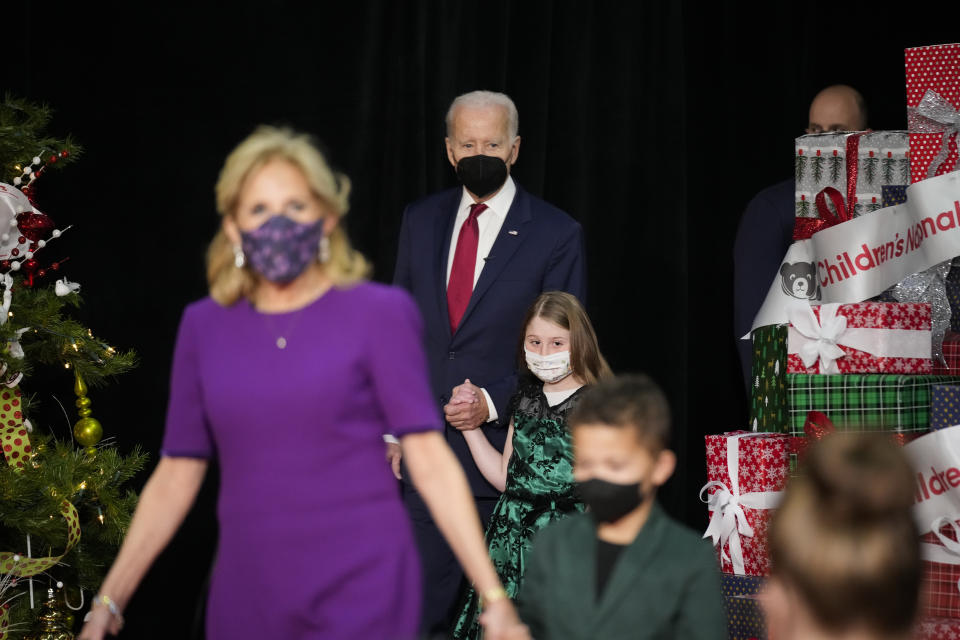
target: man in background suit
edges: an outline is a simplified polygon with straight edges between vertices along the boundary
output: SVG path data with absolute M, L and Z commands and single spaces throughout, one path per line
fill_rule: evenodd
M 734 251 L 734 331 L 746 391 L 749 398 L 751 387 L 752 342 L 740 338 L 748 333 L 785 255 L 793 241 L 795 184 L 792 178 L 767 188 L 757 194 L 748 205 L 740 221 L 736 236 Z M 863 98 L 859 92 L 847 85 L 832 85 L 820 91 L 810 104 L 807 134 L 846 131 L 862 131 L 867 129 L 867 109 Z
M 445 413 L 445 436 L 464 468 L 485 527 L 499 494 L 477 469 L 460 429 L 482 428 L 489 441 L 502 451 L 509 419 L 507 404 L 516 386 L 517 357 L 525 311 L 542 291 L 564 290 L 584 300 L 586 286 L 582 227 L 564 212 L 526 192 L 514 182 L 509 173 L 519 154 L 518 115 L 511 98 L 501 93 L 476 91 L 456 97 L 447 112 L 446 154 L 463 186 L 430 195 L 408 206 L 402 220 L 394 283 L 412 293 L 424 318 L 426 348 L 433 390 Z M 462 578 L 460 568 L 413 486 L 404 482 L 404 500 L 410 514 L 423 563 L 424 597 L 423 632 L 447 632 Z M 472 402 L 451 401 L 456 387 L 463 389 Z

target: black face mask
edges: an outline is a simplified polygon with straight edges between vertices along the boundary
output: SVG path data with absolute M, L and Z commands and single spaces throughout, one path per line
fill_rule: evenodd
M 635 509 L 643 502 L 644 498 L 640 483 L 624 484 L 618 484 L 595 478 L 577 484 L 577 490 L 582 500 L 588 507 L 595 520 L 606 523 L 615 522 Z
M 479 198 L 483 198 L 499 189 L 504 183 L 508 175 L 506 163 L 500 157 L 482 155 L 466 156 L 458 161 L 456 169 L 457 176 L 461 182 L 468 190 Z

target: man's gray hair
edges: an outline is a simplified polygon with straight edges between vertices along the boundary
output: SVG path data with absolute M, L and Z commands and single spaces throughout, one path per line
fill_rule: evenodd
M 452 102 L 446 114 L 446 123 L 447 137 L 451 135 L 453 127 L 453 119 L 455 111 L 460 107 L 477 108 L 492 106 L 498 106 L 504 108 L 507 113 L 507 129 L 511 143 L 516 139 L 518 130 L 518 110 L 510 97 L 503 93 L 481 90 L 477 90 L 456 97 Z

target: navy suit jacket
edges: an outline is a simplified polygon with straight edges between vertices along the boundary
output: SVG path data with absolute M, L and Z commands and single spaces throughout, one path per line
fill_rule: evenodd
M 582 227 L 563 211 L 529 194 L 518 185 L 517 192 L 476 284 L 466 310 L 455 333 L 451 335 L 446 295 L 446 270 L 454 223 L 463 190 L 459 187 L 430 195 L 406 207 L 401 227 L 394 283 L 408 290 L 416 300 L 424 320 L 425 343 L 434 395 L 441 406 L 449 400 L 451 390 L 466 379 L 488 391 L 499 415 L 497 424 L 488 423 L 482 427 L 490 442 L 502 451 L 509 421 L 507 404 L 516 386 L 517 358 L 525 313 L 537 296 L 544 291 L 563 290 L 585 300 L 586 280 Z M 498 491 L 483 478 L 460 431 L 446 423 L 445 437 L 461 462 L 475 497 L 497 497 Z
M 748 205 L 742 217 L 737 231 L 734 250 L 734 332 L 745 386 L 749 397 L 752 356 L 752 342 L 739 339 L 749 332 L 752 324 L 763 303 L 771 284 L 778 273 L 783 257 L 793 241 L 792 237 L 795 219 L 794 206 L 794 179 L 789 179 L 767 188 L 756 195 Z

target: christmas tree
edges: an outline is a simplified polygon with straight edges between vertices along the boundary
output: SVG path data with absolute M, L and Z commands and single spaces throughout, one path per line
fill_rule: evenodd
M 124 485 L 143 468 L 146 458 L 137 447 L 127 456 L 118 452 L 95 418 L 87 392 L 135 366 L 135 353 L 118 351 L 68 315 L 69 308 L 80 306 L 79 286 L 66 278 L 64 261 L 51 258 L 69 228 L 58 229 L 52 219 L 38 208 L 37 192 L 44 173 L 75 161 L 82 151 L 69 137 L 63 141 L 45 134 L 52 113 L 48 107 L 6 96 L 0 104 L 0 443 L 4 458 L 0 465 L 0 637 L 67 638 L 75 624 L 70 609 L 79 611 L 102 580 L 127 529 L 138 496 Z M 29 419 L 52 390 L 31 388 L 32 374 L 41 370 L 60 372 L 43 379 L 62 380 L 60 392 L 74 392 L 77 418 L 69 418 L 75 442 L 55 438 L 49 430 Z M 60 635 L 51 635 L 54 625 Z

